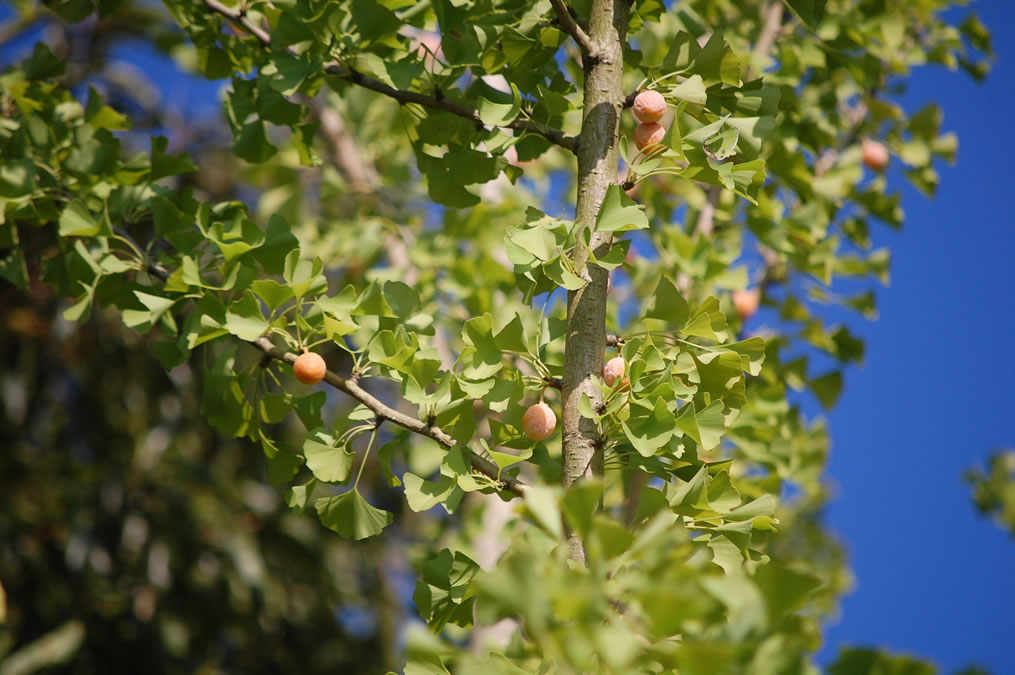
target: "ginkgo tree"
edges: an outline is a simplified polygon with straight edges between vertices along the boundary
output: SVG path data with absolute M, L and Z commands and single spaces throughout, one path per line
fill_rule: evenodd
M 400 531 L 417 576 L 412 601 L 428 628 L 409 631 L 404 657 L 406 673 L 459 672 L 806 672 L 849 576 L 837 546 L 819 526 L 828 431 L 800 411 L 807 399 L 834 406 L 846 366 L 863 358 L 863 342 L 843 324 L 830 324 L 820 305 L 838 305 L 875 316 L 874 283 L 888 279 L 889 253 L 871 248 L 871 227 L 901 227 L 902 211 L 888 181 L 903 178 L 930 195 L 937 184 L 936 161 L 953 159 L 957 146 L 934 104 L 909 115 L 897 102 L 911 67 L 936 64 L 984 77 L 991 54 L 989 34 L 971 13 L 956 27 L 941 19 L 945 0 L 819 1 L 435 0 L 271 1 L 165 0 L 178 29 L 148 32 L 180 63 L 207 78 L 226 81 L 222 102 L 235 185 L 223 191 L 201 181 L 206 147 L 173 147 L 162 134 L 139 139 L 129 115 L 105 102 L 99 87 L 68 83 L 71 65 L 44 43 L 0 76 L 0 242 L 3 278 L 21 289 L 47 284 L 69 299 L 63 318 L 86 323 L 94 312 L 113 312 L 142 336 L 164 369 L 200 362 L 202 416 L 220 433 L 261 447 L 266 476 L 294 510 L 353 541 Z M 122 3 L 69 0 L 48 5 L 64 21 L 116 22 L 138 8 Z M 537 403 L 550 407 L 553 434 L 525 434 L 524 413 Z M 842 655 L 841 673 L 888 657 L 858 650 Z M 890 159 L 887 176 L 863 154 L 872 142 Z M 399 521 L 410 512 L 429 514 L 416 533 Z

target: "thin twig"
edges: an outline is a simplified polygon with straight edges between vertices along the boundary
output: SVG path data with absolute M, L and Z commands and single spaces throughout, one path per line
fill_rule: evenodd
M 373 412 L 378 419 L 389 421 L 408 430 L 432 439 L 448 449 L 458 446 L 456 440 L 438 427 L 391 408 L 376 398 L 351 379 L 346 379 L 335 373 L 328 371 L 325 376 L 324 381 L 360 402 Z M 473 469 L 494 480 L 499 482 L 503 489 L 520 496 L 524 495 L 527 486 L 515 478 L 499 476 L 499 467 L 492 462 L 466 449 L 469 454 Z M 285 351 L 273 344 L 269 338 L 262 336 L 250 343 L 272 358 L 290 364 L 296 362 L 297 354 Z
M 390 421 L 410 431 L 429 437 L 448 449 L 456 446 L 457 442 L 448 434 L 436 426 L 424 422 L 388 406 L 361 387 L 355 379 L 346 379 L 328 370 L 324 381 L 355 399 L 370 409 L 378 419 Z M 517 479 L 501 475 L 497 465 L 465 448 L 469 454 L 473 469 L 499 483 L 501 488 L 523 497 L 527 486 Z M 297 355 L 291 352 L 286 352 L 273 344 L 269 338 L 262 336 L 251 343 L 263 352 L 266 357 L 291 364 L 295 362 Z M 146 264 L 147 272 L 165 282 L 171 275 L 169 271 L 149 259 Z
M 568 7 L 564 4 L 563 0 L 551 0 L 551 3 L 557 15 L 558 21 L 562 29 L 576 41 L 585 57 L 592 59 L 597 58 L 598 52 L 597 48 L 589 36 L 575 20 Z
M 422 106 L 445 111 L 470 120 L 478 126 L 485 126 L 477 110 L 466 104 L 443 97 L 433 96 L 413 91 L 397 89 L 335 61 L 323 63 L 323 71 L 333 77 L 344 80 L 389 97 L 403 104 L 415 103 Z M 577 141 L 575 137 L 566 135 L 563 131 L 531 120 L 519 117 L 502 128 L 536 134 L 545 138 L 552 143 L 572 152 L 576 152 Z M 254 22 L 243 12 L 227 7 L 216 0 L 202 0 L 206 6 L 252 34 L 266 47 L 271 47 L 271 35 Z
M 815 164 L 814 174 L 816 178 L 821 176 L 833 167 L 841 154 L 845 149 L 856 143 L 859 138 L 860 130 L 867 118 L 868 108 L 866 100 L 860 100 L 855 106 L 848 109 L 845 114 L 849 122 L 849 126 L 837 146 L 824 150 Z
M 767 59 L 777 36 L 782 27 L 783 11 L 783 0 L 774 0 L 765 11 L 765 21 L 756 43 L 753 52 L 760 69 L 760 63 Z M 751 68 L 747 68 L 748 78 L 751 79 Z
M 760 63 L 767 58 L 782 27 L 783 11 L 783 0 L 773 0 L 763 12 L 763 24 L 752 51 L 756 62 Z M 717 186 L 712 186 L 708 191 L 706 200 L 699 214 L 692 231 L 706 237 L 711 236 L 714 230 L 714 218 L 717 207 L 723 191 Z M 690 277 L 682 272 L 678 281 L 678 289 L 687 290 L 690 286 Z M 746 76 L 749 80 L 753 75 L 749 67 Z

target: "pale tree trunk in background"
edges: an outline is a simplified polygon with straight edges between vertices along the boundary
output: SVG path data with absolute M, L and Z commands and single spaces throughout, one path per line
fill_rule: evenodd
M 584 229 L 594 227 L 596 217 L 608 187 L 617 182 L 617 140 L 625 96 L 623 89 L 623 48 L 630 5 L 624 0 L 593 0 L 588 26 L 594 54 L 585 58 L 583 68 L 585 73 L 582 127 L 578 150 L 578 192 L 576 209 L 577 235 L 580 241 Z M 596 405 L 603 399 L 591 376 L 601 372 L 606 338 L 605 322 L 608 273 L 597 265 L 582 270 L 588 257 L 581 245 L 575 248 L 575 265 L 587 282 L 586 286 L 568 295 L 565 365 L 562 390 L 563 482 L 565 488 L 583 477 L 603 474 L 602 443 L 593 421 L 580 417 L 579 402 L 583 391 Z M 571 535 L 569 544 L 571 559 L 585 563 L 584 543 L 575 535 Z M 592 234 L 590 247 L 598 255 L 606 250 L 613 238 L 608 234 Z
M 474 540 L 473 544 L 476 563 L 485 571 L 492 571 L 497 561 L 506 549 L 509 542 L 503 535 L 504 527 L 516 517 L 514 510 L 514 503 L 503 501 L 499 496 L 474 493 L 475 500 L 481 501 L 483 509 L 482 532 Z M 472 652 L 477 658 L 481 658 L 489 647 L 502 649 L 508 645 L 517 628 L 517 622 L 511 619 L 503 619 L 495 624 L 486 626 L 474 621 L 474 627 L 470 637 Z

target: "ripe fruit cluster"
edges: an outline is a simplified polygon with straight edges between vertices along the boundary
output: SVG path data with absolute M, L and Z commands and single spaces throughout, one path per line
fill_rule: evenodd
M 640 150 L 650 149 L 662 142 L 666 129 L 658 123 L 666 111 L 666 100 L 659 92 L 649 90 L 640 92 L 635 98 L 632 109 L 634 115 L 640 122 L 634 132 L 634 139 L 636 147 Z
M 305 352 L 298 357 L 293 364 L 293 373 L 297 380 L 304 384 L 311 385 L 317 384 L 323 380 L 327 371 L 326 361 L 319 355 L 312 352 Z
M 523 431 L 528 438 L 535 441 L 542 441 L 552 435 L 556 427 L 557 419 L 551 407 L 541 400 L 527 409 L 522 418 L 522 425 Z M 629 380 L 624 376 L 626 365 L 623 357 L 619 355 L 607 361 L 603 368 L 602 375 L 604 382 L 611 387 L 618 381 L 622 377 L 621 388 L 629 387 Z

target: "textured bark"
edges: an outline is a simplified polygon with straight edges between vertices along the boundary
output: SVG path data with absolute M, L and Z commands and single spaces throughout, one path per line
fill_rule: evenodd
M 625 98 L 623 90 L 623 51 L 629 7 L 625 0 L 593 0 L 589 21 L 589 36 L 595 48 L 593 57 L 587 57 L 582 65 L 585 73 L 582 128 L 578 144 L 578 193 L 576 209 L 578 239 L 585 229 L 592 228 L 608 186 L 617 182 L 617 139 Z M 578 406 L 583 392 L 596 404 L 602 397 L 591 376 L 601 372 L 606 339 L 607 270 L 594 265 L 586 267 L 587 253 L 580 245 L 575 251 L 575 265 L 587 283 L 581 290 L 570 292 L 568 297 L 565 366 L 562 389 L 563 483 L 565 487 L 584 477 L 603 474 L 602 444 L 594 422 L 581 417 Z M 585 562 L 584 543 L 575 535 L 570 536 L 570 555 L 575 561 Z M 598 255 L 606 250 L 613 238 L 607 234 L 592 234 L 591 248 Z

